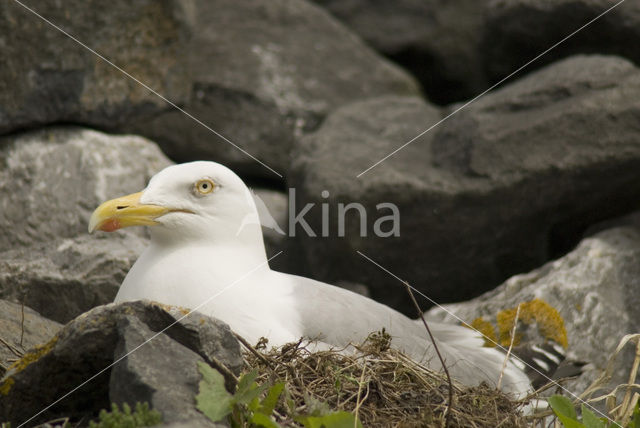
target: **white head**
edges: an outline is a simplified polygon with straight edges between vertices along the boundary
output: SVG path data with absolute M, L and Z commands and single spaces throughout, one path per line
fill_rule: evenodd
M 257 218 L 257 211 L 249 190 L 240 178 L 228 168 L 216 162 L 198 161 L 168 167 L 152 177 L 146 189 L 141 192 L 108 201 L 100 205 L 92 214 L 89 226 L 89 232 L 100 230 L 111 232 L 125 227 L 140 225 L 152 226 L 152 240 L 159 243 L 171 243 L 188 241 L 197 242 L 246 242 L 255 245 L 258 241 L 262 247 L 262 234 L 259 222 L 247 222 L 245 218 Z

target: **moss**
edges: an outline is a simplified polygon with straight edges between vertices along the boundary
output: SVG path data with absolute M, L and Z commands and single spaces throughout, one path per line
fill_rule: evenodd
M 132 428 L 152 426 L 160 424 L 162 420 L 161 414 L 157 411 L 149 408 L 149 403 L 138 403 L 135 406 L 135 410 L 132 410 L 128 404 L 124 403 L 121 411 L 116 403 L 112 403 L 112 408 L 110 412 L 103 410 L 100 411 L 98 421 L 90 421 L 89 428 Z
M 57 342 L 58 336 L 56 335 L 45 344 L 36 346 L 33 351 L 25 353 L 22 357 L 11 365 L 8 370 L 13 375 L 19 373 L 32 363 L 39 360 L 40 358 L 49 353 Z M 15 381 L 10 377 L 9 376 L 0 386 L 0 394 L 4 395 L 8 395 L 9 392 Z

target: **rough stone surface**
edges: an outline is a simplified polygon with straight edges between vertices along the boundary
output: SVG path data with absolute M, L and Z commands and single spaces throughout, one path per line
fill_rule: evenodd
M 20 356 L 27 350 L 37 345 L 44 343 L 52 337 L 62 326 L 56 322 L 48 319 L 42 316 L 31 308 L 4 300 L 0 300 L 0 337 L 4 341 L 0 346 L 0 375 L 4 375 L 5 370 Z
M 484 40 L 481 45 L 488 79 L 497 80 L 511 73 L 573 32 L 577 30 L 613 6 L 616 2 L 604 0 L 559 0 L 555 1 L 537 0 L 492 0 L 485 10 L 485 27 Z M 620 55 L 640 64 L 640 52 L 637 48 L 640 38 L 640 3 L 633 1 L 625 1 L 533 63 L 528 67 L 528 71 L 538 68 L 562 58 L 581 53 L 594 53 Z
M 168 423 L 184 421 L 192 421 L 202 425 L 216 426 L 195 408 L 195 397 L 201 377 L 197 368 L 197 363 L 203 360 L 199 355 L 174 341 L 164 334 L 157 335 L 134 316 L 124 316 L 117 325 L 119 340 L 115 350 L 114 359 L 121 361 L 112 368 L 109 386 L 109 400 L 119 404 L 125 403 L 148 402 L 151 408 L 162 410 L 163 422 Z M 143 347 L 139 346 L 147 341 Z
M 396 0 L 392 1 L 360 0 L 313 0 L 323 6 L 375 49 L 402 65 L 418 78 L 430 100 L 440 104 L 470 98 L 488 87 L 484 77 L 482 42 L 484 31 L 484 13 L 489 0 Z
M 186 310 L 142 301 L 100 306 L 78 317 L 65 326 L 49 343 L 34 361 L 10 370 L 0 382 L 3 388 L 10 382 L 8 393 L 0 402 L 0 418 L 5 421 L 21 423 L 42 409 L 44 404 L 52 403 L 75 387 L 100 372 L 95 378 L 30 422 L 44 421 L 71 415 L 74 419 L 83 417 L 90 418 L 95 417 L 100 409 L 109 407 L 109 376 L 115 369 L 106 369 L 114 360 L 117 344 L 123 340 L 123 320 L 134 318 L 152 332 L 159 332 L 174 323 L 186 314 Z M 180 345 L 193 352 L 210 364 L 215 364 L 214 359 L 225 362 L 228 368 L 238 375 L 242 362 L 239 345 L 226 324 L 198 313 L 194 313 L 179 321 L 162 333 L 164 344 L 170 338 L 175 344 L 171 345 L 173 350 Z M 154 368 L 155 358 L 145 360 L 149 370 L 160 370 L 162 366 Z M 185 368 L 176 366 L 174 372 Z M 157 408 L 162 413 L 166 411 L 162 408 Z
M 147 243 L 147 239 L 128 232 L 108 236 L 102 235 L 91 236 L 87 235 L 71 238 L 54 240 L 48 243 L 31 245 L 0 253 L 0 297 L 17 303 L 23 303 L 33 308 L 45 316 L 58 322 L 65 323 L 93 307 L 112 302 L 125 276 Z
M 514 276 L 499 287 L 471 301 L 432 309 L 427 314 L 429 318 L 440 321 L 459 322 L 451 314 L 469 322 L 480 316 L 495 324 L 496 314 L 500 311 L 537 298 L 545 301 L 558 310 L 564 321 L 568 338 L 568 357 L 590 363 L 581 377 L 567 386 L 570 391 L 580 394 L 601 372 L 624 334 L 637 333 L 640 322 L 640 293 L 640 215 L 636 215 L 635 219 L 627 220 L 627 226 L 602 231 L 582 241 L 577 248 L 565 256 L 529 273 Z M 628 345 L 624 352 L 617 358 L 611 386 L 627 382 L 635 353 L 633 347 Z
M 50 128 L 39 131 L 13 135 L 0 139 L 0 251 L 51 241 L 62 238 L 70 238 L 87 233 L 88 220 L 93 210 L 102 202 L 110 198 L 142 190 L 151 176 L 170 163 L 154 144 L 138 136 L 116 136 L 81 128 Z
M 336 110 L 317 132 L 302 140 L 294 157 L 290 186 L 297 188 L 297 213 L 308 201 L 316 204 L 306 217 L 318 237 L 309 239 L 298 225 L 299 251 L 305 255 L 310 272 L 301 272 L 332 283 L 342 279 L 368 285 L 374 298 L 413 312 L 401 284 L 358 255 L 357 249 L 438 302 L 463 300 L 486 291 L 512 275 L 533 268 L 571 248 L 588 225 L 631 209 L 640 196 L 637 172 L 640 165 L 640 71 L 629 62 L 616 57 L 578 56 L 559 62 L 478 100 L 357 179 L 360 173 L 438 121 L 442 113 L 416 99 L 380 99 L 358 103 Z M 375 208 L 382 201 L 397 204 L 400 214 L 400 237 L 377 238 L 372 232 L 374 220 L 391 212 Z M 368 213 L 368 237 L 360 237 L 357 211 L 347 216 L 346 238 L 337 237 L 336 214 L 338 203 L 360 202 Z M 321 203 L 330 204 L 330 237 L 321 238 Z M 330 191 L 329 198 L 322 197 L 322 190 Z M 389 222 L 380 229 L 389 231 Z
M 122 280 L 147 243 L 146 232 L 141 228 L 127 230 L 107 239 L 103 236 L 90 237 L 87 233 L 88 220 L 92 211 L 104 200 L 142 190 L 150 177 L 170 163 L 154 143 L 137 136 L 114 136 L 83 128 L 57 127 L 1 138 L 0 143 L 0 298 L 26 304 L 48 318 L 64 323 L 90 308 L 112 301 Z
M 0 134 L 22 129 L 55 123 L 80 123 L 113 130 L 122 124 L 171 108 L 165 102 L 30 12 L 16 2 L 3 2 L 0 6 L 0 50 L 3 60 L 3 66 L 0 72 Z M 72 0 L 63 3 L 28 1 L 22 3 L 128 72 L 144 83 L 178 104 L 184 103 L 188 98 L 190 87 L 184 64 L 186 28 L 181 24 L 170 2 L 158 2 L 143 0 L 107 5 L 99 1 Z
M 109 7 L 97 2 L 40 3 L 27 0 L 25 4 L 188 113 L 190 117 L 16 3 L 5 3 L 0 11 L 0 46 L 5 60 L 0 77 L 0 134 L 55 123 L 73 123 L 98 127 L 113 132 L 133 132 L 156 139 L 173 160 L 216 159 L 241 172 L 277 180 L 278 176 L 232 145 L 225 138 L 284 175 L 289 162 L 289 152 L 295 136 L 315 127 L 333 109 L 352 100 L 387 94 L 418 94 L 418 86 L 410 76 L 375 53 L 322 9 L 302 0 L 275 0 L 264 3 L 242 0 L 151 1 L 137 0 L 131 4 Z
M 315 127 L 331 110 L 352 100 L 387 94 L 417 94 L 417 86 L 409 76 L 377 55 L 320 8 L 301 0 L 277 0 L 261 3 L 244 0 L 220 0 L 212 2 L 202 0 L 183 4 L 186 23 L 192 36 L 189 43 L 187 67 L 191 74 L 191 95 L 186 109 L 212 128 L 283 175 L 289 162 L 289 152 L 295 136 Z M 172 110 L 153 119 L 132 123 L 132 129 L 157 141 L 171 158 L 177 161 L 198 158 L 215 159 L 240 172 L 277 179 L 276 175 L 180 112 Z

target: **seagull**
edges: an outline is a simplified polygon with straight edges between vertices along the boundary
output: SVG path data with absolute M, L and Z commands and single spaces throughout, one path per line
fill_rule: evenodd
M 390 345 L 437 372 L 443 369 L 424 326 L 389 307 L 359 294 L 316 280 L 271 270 L 269 266 L 255 202 L 249 189 L 233 171 L 218 163 L 206 160 L 168 166 L 154 176 L 143 191 L 105 202 L 94 211 L 89 222 L 89 233 L 99 230 L 109 232 L 132 226 L 150 226 L 151 242 L 129 271 L 115 298 L 115 303 L 145 299 L 193 309 L 226 322 L 234 332 L 254 344 L 262 337 L 268 338 L 269 346 L 281 346 L 303 338 L 316 341 L 318 349 L 340 349 L 365 341 L 369 334 L 384 329 L 392 337 Z M 469 387 L 484 382 L 494 386 L 500 384 L 503 391 L 521 397 L 531 391 L 531 383 L 524 371 L 509 360 L 505 362 L 505 354 L 493 348 L 483 347 L 484 341 L 478 332 L 463 326 L 431 322 L 429 326 L 451 376 Z

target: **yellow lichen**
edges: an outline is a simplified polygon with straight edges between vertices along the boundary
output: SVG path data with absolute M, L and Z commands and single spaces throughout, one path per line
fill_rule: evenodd
M 539 332 L 545 339 L 553 341 L 567 348 L 568 344 L 568 340 L 563 318 L 556 309 L 541 299 L 534 299 L 528 302 L 524 302 L 520 304 L 520 312 L 518 317 L 518 321 L 528 325 L 536 324 Z M 498 335 L 500 344 L 504 346 L 509 346 L 511 341 L 511 335 L 517 311 L 517 307 L 500 311 L 496 317 L 498 328 Z M 518 333 L 516 328 L 516 336 L 514 340 L 514 345 L 518 345 L 523 335 Z
M 20 359 L 15 362 L 8 368 L 8 372 L 14 375 L 20 372 L 33 362 L 37 361 L 52 350 L 59 337 L 55 336 L 53 338 L 43 345 L 38 345 L 30 352 L 25 353 Z M 8 377 L 0 386 L 0 394 L 7 395 L 15 381 L 10 377 Z
M 490 322 L 486 320 L 482 317 L 478 317 L 469 324 L 463 324 L 466 326 L 480 332 L 483 336 L 485 341 L 485 346 L 490 347 L 494 347 L 497 339 L 494 326 Z
M 498 328 L 498 341 L 501 346 L 509 347 L 511 343 L 511 335 L 517 311 L 517 307 L 512 309 L 508 309 L 501 311 L 496 315 L 496 319 Z M 515 346 L 519 345 L 522 339 L 522 334 L 517 331 L 513 339 L 513 343 Z M 518 319 L 522 321 L 522 317 Z
M 9 392 L 15 381 L 11 378 L 9 376 L 0 386 L 0 395 L 8 395 Z
M 182 313 L 184 315 L 188 315 L 191 311 L 188 309 L 184 307 L 174 305 L 170 305 L 155 301 L 151 301 L 152 304 L 161 308 L 167 312 L 169 313 L 173 310 L 175 309 Z

